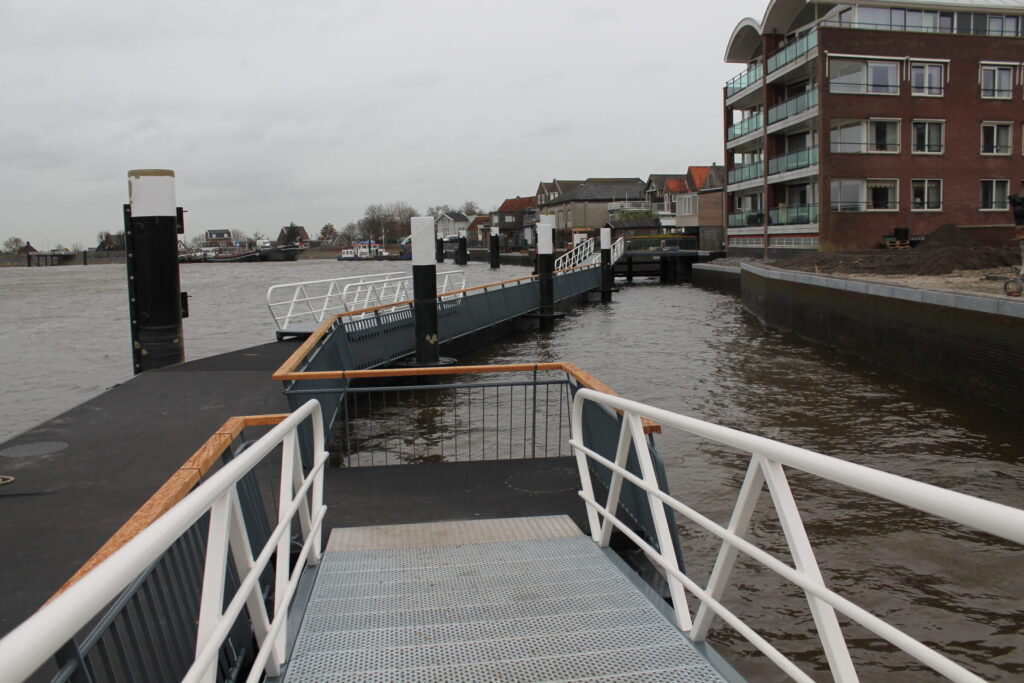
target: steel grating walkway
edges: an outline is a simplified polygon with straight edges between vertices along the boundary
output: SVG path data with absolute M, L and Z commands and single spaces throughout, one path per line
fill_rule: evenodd
M 331 534 L 284 680 L 291 682 L 324 681 L 561 681 L 582 680 L 623 681 L 721 681 L 725 680 L 589 537 L 583 535 L 567 516 L 335 529 Z

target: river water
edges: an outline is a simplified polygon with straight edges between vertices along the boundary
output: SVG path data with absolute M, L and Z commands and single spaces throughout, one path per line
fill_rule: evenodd
M 763 327 L 731 297 L 684 286 L 651 284 L 625 286 L 612 304 L 595 304 L 572 311 L 552 333 L 521 333 L 476 353 L 473 362 L 573 361 L 624 396 L 926 482 L 1024 508 L 1024 432 L 1017 417 L 960 399 L 940 390 Z M 827 582 L 843 595 L 927 643 L 934 643 L 987 679 L 1024 680 L 1024 552 L 1010 544 L 946 525 L 794 472 L 789 480 Z M 0 355 L 5 370 L 0 377 L 0 442 L 131 376 L 124 266 L 105 266 L 0 269 Z M 192 296 L 184 336 L 189 360 L 273 340 L 274 327 L 265 305 L 265 289 L 272 284 L 378 272 L 382 264 L 302 261 L 294 263 L 182 265 L 182 285 Z M 725 603 L 820 679 L 828 679 L 802 592 L 743 561 L 737 567 Z M 672 494 L 725 525 L 748 462 L 740 454 L 668 433 L 655 438 L 665 458 Z M 842 619 L 845 634 L 863 654 L 855 657 L 863 681 L 935 680 L 935 676 L 866 631 Z M 715 643 L 753 680 L 785 680 L 728 629 L 713 631 Z M 705 580 L 718 549 L 711 538 L 684 525 L 681 530 L 688 573 Z M 764 494 L 749 536 L 782 560 L 790 561 L 777 519 Z M 497 279 L 485 265 L 466 265 L 467 283 Z M 526 275 L 528 269 L 503 267 L 500 279 Z

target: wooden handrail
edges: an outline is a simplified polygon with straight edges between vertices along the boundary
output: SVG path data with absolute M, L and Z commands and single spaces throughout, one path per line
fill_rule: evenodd
M 186 496 L 199 482 L 246 427 L 275 425 L 287 418 L 288 413 L 230 418 L 177 470 L 168 479 L 76 572 L 47 602 L 51 601 L 74 584 L 95 567 L 119 549 Z

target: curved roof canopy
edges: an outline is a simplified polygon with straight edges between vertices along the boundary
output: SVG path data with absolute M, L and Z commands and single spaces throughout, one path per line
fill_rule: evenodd
M 761 26 L 753 18 L 744 18 L 735 28 L 729 40 L 725 55 L 725 61 L 731 63 L 746 63 L 756 54 L 761 45 Z

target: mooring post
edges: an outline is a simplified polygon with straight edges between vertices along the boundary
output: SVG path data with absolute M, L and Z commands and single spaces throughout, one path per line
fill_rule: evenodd
M 458 265 L 466 265 L 468 262 L 467 239 L 467 233 L 465 230 L 461 230 L 458 237 L 456 254 L 455 257 L 455 263 Z
M 88 265 L 87 250 L 83 250 L 82 253 L 82 262 L 83 266 L 87 266 Z
M 179 228 L 175 198 L 175 174 L 171 169 L 129 170 L 129 204 L 124 205 L 125 240 L 134 374 L 184 361 L 184 351 L 180 283 L 177 254 Z
M 500 240 L 497 227 L 492 227 L 490 230 L 489 246 L 490 269 L 500 269 Z
M 436 263 L 443 263 L 445 259 L 445 253 L 444 240 L 441 238 L 435 238 L 435 257 Z
M 554 327 L 553 274 L 554 268 L 553 237 L 555 216 L 541 216 L 538 227 L 537 244 L 537 266 L 539 282 L 539 308 L 540 330 L 545 331 L 551 331 Z
M 611 228 L 600 228 L 600 250 L 601 272 L 601 301 L 605 303 L 611 302 L 612 299 L 613 285 L 614 280 L 611 259 Z
M 434 222 L 432 217 L 413 217 L 411 221 L 413 273 L 415 360 L 415 364 L 429 366 L 439 364 L 436 264 L 430 253 L 431 244 L 434 240 Z

